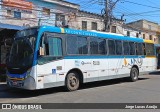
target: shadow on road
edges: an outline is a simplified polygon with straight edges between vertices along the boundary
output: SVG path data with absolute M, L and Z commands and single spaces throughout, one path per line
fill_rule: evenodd
M 129 82 L 132 83 L 129 79 L 128 81 L 128 78 L 121 78 L 119 79 L 106 80 L 102 81 L 92 82 L 83 84 L 80 89 L 87 89 L 92 88 L 105 86 L 114 85 L 118 84 L 125 83 Z M 139 81 L 142 80 L 146 80 L 149 78 L 139 78 L 138 82 Z
M 65 92 L 65 91 L 64 87 L 56 87 L 47 89 L 37 90 L 32 91 L 28 90 L 19 89 L 15 88 L 7 88 L 7 87 L 3 90 L 1 90 L 2 87 L 7 85 L 3 84 L 1 85 L 0 83 L 0 99 L 3 98 L 3 99 L 6 98 L 27 98 L 39 96 L 43 95 L 52 94 L 63 92 Z M 123 83 L 125 83 L 130 82 L 125 78 L 121 78 L 123 79 L 116 79 L 101 81 L 94 82 L 88 83 L 81 85 L 80 90 L 93 88 L 98 87 L 113 85 Z M 139 80 L 146 80 L 149 78 L 139 78 Z
M 149 75 L 160 75 L 160 71 L 157 71 L 149 73 Z

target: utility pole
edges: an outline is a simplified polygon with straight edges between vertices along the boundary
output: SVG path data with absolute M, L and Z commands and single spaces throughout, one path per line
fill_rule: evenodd
M 105 31 L 109 31 L 110 33 L 111 29 L 112 16 L 112 12 L 117 2 L 121 0 L 116 0 L 116 2 L 112 2 L 112 0 L 105 0 L 105 4 L 104 15 L 104 21 L 105 27 Z
M 108 31 L 109 19 L 108 11 L 109 13 L 108 6 L 108 0 L 106 0 L 105 3 L 105 13 L 104 17 L 105 27 L 105 31 Z

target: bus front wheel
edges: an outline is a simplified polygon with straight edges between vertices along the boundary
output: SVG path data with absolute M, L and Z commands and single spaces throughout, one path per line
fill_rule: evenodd
M 79 77 L 77 73 L 75 72 L 70 72 L 67 76 L 66 78 L 65 85 L 67 91 L 74 91 L 78 89 L 80 84 Z
M 130 79 L 133 83 L 134 82 L 138 80 L 139 73 L 137 68 L 135 67 L 133 67 L 130 72 Z

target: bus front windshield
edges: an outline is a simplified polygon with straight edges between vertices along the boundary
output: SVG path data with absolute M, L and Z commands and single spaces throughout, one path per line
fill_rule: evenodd
M 24 30 L 26 31 L 21 31 L 16 34 L 15 39 L 12 45 L 8 60 L 7 64 L 8 70 L 11 73 L 23 73 L 30 68 L 31 68 L 33 60 L 34 47 L 36 42 L 35 43 L 36 39 L 37 33 L 32 30 Z

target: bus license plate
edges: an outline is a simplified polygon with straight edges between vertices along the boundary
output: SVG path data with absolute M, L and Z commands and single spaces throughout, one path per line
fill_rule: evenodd
M 14 85 L 12 86 L 16 86 L 17 84 L 18 83 L 14 81 L 12 84 Z

